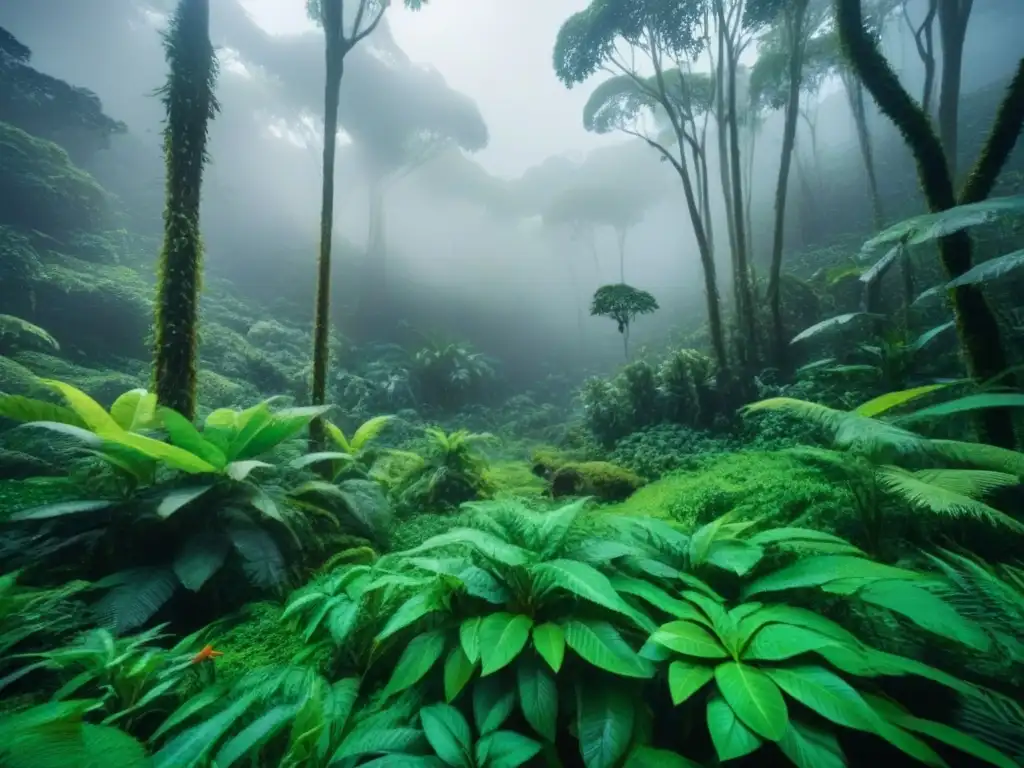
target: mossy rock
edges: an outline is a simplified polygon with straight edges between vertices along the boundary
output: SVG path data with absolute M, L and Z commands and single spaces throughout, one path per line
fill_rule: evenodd
M 455 514 L 424 513 L 410 516 L 402 520 L 396 521 L 390 533 L 390 551 L 402 551 L 418 546 L 432 537 L 444 533 L 457 527 L 461 524 L 461 515 Z
M 567 496 L 593 496 L 603 501 L 623 501 L 643 486 L 646 481 L 634 473 L 610 462 L 600 461 L 592 461 L 565 464 L 553 472 L 550 477 L 552 496 L 556 498 Z
M 0 356 L 0 393 L 12 395 L 17 395 L 56 402 L 58 398 L 53 392 L 39 381 L 39 377 L 30 369 L 21 363 L 9 357 Z
M 845 485 L 834 480 L 825 469 L 812 465 L 784 452 L 738 452 L 713 457 L 702 469 L 671 474 L 644 487 L 623 503 L 609 509 L 618 513 L 669 518 L 690 525 L 703 524 L 727 512 L 734 512 L 742 519 L 770 520 L 776 525 L 798 524 L 810 527 L 829 526 L 841 516 L 846 517 L 854 503 L 851 492 Z

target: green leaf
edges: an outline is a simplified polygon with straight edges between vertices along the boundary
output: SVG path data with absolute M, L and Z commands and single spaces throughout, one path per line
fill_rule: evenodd
M 460 626 L 459 631 L 460 644 L 469 660 L 474 663 L 480 659 L 480 642 L 479 631 L 484 617 L 474 617 L 463 621 Z
M 191 536 L 176 556 L 173 563 L 173 569 L 182 585 L 191 591 L 196 592 L 221 568 L 225 561 L 230 547 L 229 543 L 222 535 L 211 532 L 201 532 Z
M 213 488 L 214 484 L 205 484 L 196 486 L 188 486 L 171 490 L 163 495 L 156 507 L 156 514 L 162 519 L 167 519 L 181 509 L 207 493 Z
M 831 646 L 842 645 L 841 641 L 804 627 L 785 624 L 767 624 L 757 632 L 742 651 L 741 660 L 766 661 L 783 661 L 806 653 L 815 652 Z
M 646 580 L 622 575 L 616 575 L 610 578 L 613 588 L 621 594 L 633 595 L 668 614 L 677 618 L 695 621 L 706 621 L 702 614 L 690 603 L 677 599 L 664 590 Z
M 518 697 L 524 717 L 531 727 L 547 741 L 551 744 L 555 742 L 558 707 L 558 692 L 554 678 L 540 660 L 535 658 L 526 658 L 517 667 Z
M 952 289 L 968 285 L 975 285 L 988 283 L 999 279 L 1021 268 L 1024 264 L 1024 248 L 986 261 L 975 265 L 964 273 L 946 284 L 946 289 Z
M 663 625 L 651 636 L 650 641 L 683 655 L 709 659 L 726 659 L 729 655 L 718 639 L 713 636 L 704 628 L 694 623 L 687 621 L 674 621 Z
M 102 437 L 117 435 L 123 431 L 110 414 L 97 402 L 85 393 L 69 384 L 54 379 L 39 379 L 42 384 L 54 390 L 63 397 L 71 409 L 89 429 Z
M 1016 393 L 1003 393 L 993 392 L 971 395 L 967 396 L 919 410 L 900 418 L 901 422 L 914 422 L 957 414 L 996 408 L 1017 408 L 1024 407 L 1024 394 Z
M 7 520 L 12 522 L 19 521 L 48 519 L 73 514 L 97 511 L 115 506 L 115 502 L 107 500 L 74 500 L 43 505 L 20 511 L 9 516 Z
M 444 667 L 444 685 L 446 702 L 451 703 L 459 694 L 472 677 L 476 667 L 475 663 L 470 661 L 461 645 L 456 645 L 450 652 Z
M 503 679 L 496 677 L 479 679 L 474 686 L 472 704 L 477 729 L 482 736 L 497 730 L 505 723 L 514 710 L 516 701 L 516 690 L 509 687 Z
M 152 757 L 152 768 L 193 768 L 200 765 L 224 735 L 236 722 L 242 718 L 255 702 L 257 697 L 254 693 L 248 693 L 220 712 L 181 733 L 172 739 Z
M 384 697 L 391 696 L 409 688 L 419 682 L 437 662 L 443 652 L 446 643 L 444 633 L 439 630 L 419 635 L 408 644 L 401 655 L 384 690 Z
M 633 700 L 621 687 L 600 682 L 592 685 L 580 685 L 577 689 L 577 729 L 581 755 L 586 768 L 615 768 L 626 755 L 631 743 L 636 716 Z
M 468 723 L 458 710 L 447 704 L 435 704 L 423 708 L 419 715 L 424 734 L 434 751 L 447 765 L 459 768 L 473 768 L 472 751 L 472 735 Z
M 509 566 L 523 566 L 531 559 L 527 551 L 484 531 L 468 528 L 458 528 L 430 538 L 418 546 L 403 553 L 406 557 L 444 547 L 459 545 L 471 547 L 488 559 Z
M 917 398 L 948 386 L 944 384 L 931 384 L 895 392 L 887 393 L 863 403 L 854 409 L 854 413 L 867 417 L 875 417 Z
M 155 393 L 150 393 L 143 389 L 134 389 L 120 395 L 114 402 L 110 409 L 110 415 L 121 428 L 128 431 L 138 431 L 153 426 L 157 418 L 157 399 Z
M 767 668 L 763 671 L 786 694 L 823 717 L 841 726 L 869 732 L 876 730 L 879 719 L 857 691 L 844 680 L 826 668 L 812 665 L 799 665 L 788 668 Z
M 920 580 L 924 578 L 922 574 L 851 555 L 820 555 L 800 559 L 791 565 L 769 573 L 753 581 L 743 590 L 743 600 L 760 593 L 821 586 L 835 580 L 852 578 Z
M 563 662 L 566 644 L 564 631 L 559 625 L 550 622 L 534 626 L 532 633 L 534 647 L 540 656 L 544 659 L 554 672 L 558 672 Z
M 206 441 L 190 421 L 172 409 L 161 407 L 159 411 L 161 420 L 172 444 L 200 458 L 219 470 L 224 468 L 227 463 L 227 458 L 221 450 L 210 442 Z
M 349 463 L 354 462 L 354 457 L 347 453 L 335 451 L 325 451 L 323 452 L 315 452 L 303 455 L 289 462 L 289 466 L 294 469 L 302 469 L 317 463 L 328 461 L 337 461 Z
M 442 609 L 443 605 L 437 590 L 430 589 L 415 594 L 406 601 L 393 613 L 385 626 L 375 638 L 376 642 L 380 643 L 400 631 L 410 626 L 425 616 Z M 471 660 L 475 660 L 472 655 L 467 652 Z
M 23 423 L 44 422 L 77 428 L 88 435 L 95 437 L 89 430 L 84 429 L 85 423 L 76 413 L 69 408 L 44 401 L 17 395 L 0 395 L 0 417 Z
M 639 656 L 612 625 L 604 621 L 572 619 L 564 625 L 565 639 L 568 646 L 587 662 L 606 671 L 626 677 L 649 678 L 654 674 L 654 667 L 649 661 Z
M 762 743 L 761 739 L 742 722 L 720 693 L 715 692 L 708 699 L 706 711 L 708 728 L 719 760 L 725 762 L 746 756 L 759 749 Z
M 715 680 L 724 699 L 744 724 L 762 738 L 777 742 L 785 735 L 789 722 L 787 706 L 779 688 L 765 672 L 753 666 L 730 661 L 718 665 L 715 669 Z
M 213 763 L 220 768 L 228 768 L 246 757 L 255 758 L 261 748 L 294 719 L 298 708 L 293 705 L 277 705 L 264 712 L 252 722 L 231 738 L 219 749 Z
M 714 668 L 710 666 L 695 664 L 688 661 L 673 661 L 669 668 L 669 689 L 673 704 L 679 706 L 696 693 L 714 678 Z
M 477 765 L 486 768 L 518 768 L 533 759 L 541 751 L 541 744 L 523 735 L 510 731 L 496 731 L 481 738 L 476 747 Z
M 938 596 L 913 584 L 900 580 L 876 582 L 858 591 L 857 597 L 869 603 L 880 606 L 907 618 L 922 628 L 980 651 L 988 650 L 991 644 L 989 636 L 975 623 L 966 619 Z
M 508 665 L 521 653 L 529 638 L 533 620 L 528 616 L 499 612 L 484 617 L 479 629 L 479 638 L 482 663 L 481 676 L 487 676 Z
M 798 768 L 846 768 L 847 763 L 841 747 L 834 734 L 828 731 L 794 721 L 790 721 L 789 727 L 785 735 L 778 743 L 780 750 Z

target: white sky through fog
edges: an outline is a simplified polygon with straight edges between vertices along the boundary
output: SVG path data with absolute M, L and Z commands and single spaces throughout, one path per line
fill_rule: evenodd
M 557 31 L 567 17 L 586 6 L 590 0 L 433 0 L 419 12 L 409 12 L 396 0 L 387 17 L 397 42 L 415 62 L 434 66 L 452 87 L 475 99 L 490 130 L 490 145 L 474 157 L 492 173 L 512 178 L 552 154 L 579 154 L 597 146 L 623 140 L 620 136 L 595 136 L 582 129 L 582 109 L 592 88 L 601 80 L 600 73 L 583 85 L 567 90 L 555 77 L 552 66 L 552 50 Z M 257 22 L 269 31 L 285 35 L 314 28 L 305 15 L 305 0 L 242 0 Z

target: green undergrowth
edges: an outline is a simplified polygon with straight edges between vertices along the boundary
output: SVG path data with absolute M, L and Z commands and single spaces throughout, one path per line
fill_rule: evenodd
M 841 515 L 852 503 L 850 491 L 843 485 L 832 479 L 826 471 L 782 452 L 738 452 L 707 457 L 697 469 L 672 473 L 642 488 L 625 501 L 609 509 L 622 514 L 669 518 L 687 525 L 701 524 L 732 510 L 739 518 L 764 520 L 781 525 L 789 523 L 812 526 Z

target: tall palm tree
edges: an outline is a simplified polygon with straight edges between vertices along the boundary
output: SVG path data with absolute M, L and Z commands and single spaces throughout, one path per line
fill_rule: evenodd
M 167 81 L 159 92 L 168 116 L 163 134 L 166 170 L 164 222 L 164 238 L 159 261 L 156 305 L 153 386 L 160 403 L 191 419 L 195 416 L 196 397 L 198 330 L 198 308 L 202 274 L 202 245 L 199 220 L 202 177 L 207 155 L 208 127 L 219 109 L 214 93 L 217 71 L 217 62 L 209 31 L 209 0 L 180 0 L 163 37 L 169 71 Z

